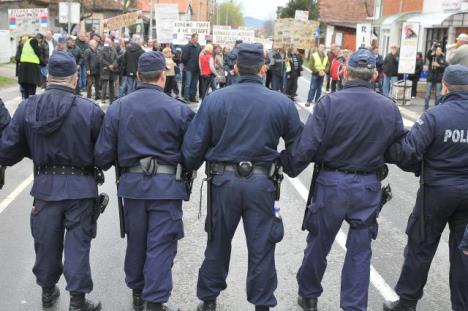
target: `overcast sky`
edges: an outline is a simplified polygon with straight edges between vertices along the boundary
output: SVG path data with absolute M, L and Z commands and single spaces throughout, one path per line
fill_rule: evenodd
M 284 6 L 289 0 L 238 0 L 242 7 L 244 12 L 244 16 L 249 17 L 254 17 L 259 19 L 266 20 L 271 17 L 275 17 L 276 11 L 278 6 Z

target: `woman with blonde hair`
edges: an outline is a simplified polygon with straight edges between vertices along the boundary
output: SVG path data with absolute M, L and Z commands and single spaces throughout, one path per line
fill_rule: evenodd
M 202 85 L 201 100 L 205 97 L 209 87 L 211 85 L 213 92 L 216 88 L 215 79 L 216 75 L 216 71 L 213 53 L 213 45 L 207 44 L 204 48 L 200 54 L 199 61 L 200 70 L 202 79 Z
M 167 95 L 172 96 L 172 90 L 174 89 L 175 77 L 175 67 L 176 65 L 173 59 L 173 57 L 172 52 L 170 47 L 165 47 L 162 52 L 164 55 L 166 62 L 167 71 L 166 72 L 166 82 L 165 86 L 164 91 Z

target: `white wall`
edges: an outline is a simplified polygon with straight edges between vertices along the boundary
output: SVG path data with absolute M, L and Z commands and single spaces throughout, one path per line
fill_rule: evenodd
M 453 11 L 455 10 L 449 8 L 454 6 L 457 7 L 461 7 L 461 4 L 465 1 L 461 0 L 424 0 L 423 9 L 423 13 L 439 13 L 447 10 L 449 11 Z M 464 5 L 466 5 L 465 2 Z

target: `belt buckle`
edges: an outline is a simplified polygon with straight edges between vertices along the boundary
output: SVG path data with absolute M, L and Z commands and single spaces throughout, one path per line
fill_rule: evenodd
M 236 164 L 236 172 L 238 177 L 246 178 L 251 176 L 253 172 L 254 167 L 251 161 L 242 161 Z

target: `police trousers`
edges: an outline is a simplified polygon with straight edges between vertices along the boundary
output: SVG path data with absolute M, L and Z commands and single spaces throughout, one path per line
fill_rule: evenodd
M 247 288 L 247 300 L 254 305 L 263 306 L 275 306 L 277 301 L 274 295 L 277 285 L 277 277 L 274 257 L 276 244 L 282 240 L 284 232 L 282 220 L 274 216 L 274 194 L 275 188 L 273 182 L 265 176 L 255 175 L 248 178 L 237 177 L 232 173 L 226 171 L 223 175 L 215 176 L 212 181 L 212 198 L 214 223 L 213 230 L 213 239 L 207 242 L 204 261 L 199 271 L 197 290 L 197 295 L 200 300 L 205 301 L 215 300 L 222 290 L 227 289 L 226 279 L 228 275 L 231 252 L 231 242 L 239 223 L 242 217 L 247 243 L 248 255 Z
M 448 222 L 450 230 L 449 242 L 450 256 L 450 270 L 449 274 L 452 308 L 456 311 L 468 311 L 468 258 L 457 248 L 462 241 L 465 228 L 468 223 L 468 186 L 466 185 L 441 187 L 425 186 L 425 227 L 426 237 L 424 241 L 419 236 L 422 201 L 419 191 L 415 207 L 409 219 L 407 228 L 408 242 L 404 252 L 404 261 L 401 274 L 395 289 L 401 300 L 408 304 L 416 304 L 423 295 L 423 289 L 427 281 L 428 273 L 438 246 L 442 233 Z
M 68 200 L 53 202 L 36 200 L 31 213 L 31 228 L 36 256 L 33 272 L 36 277 L 37 284 L 42 287 L 54 287 L 63 273 L 67 283 L 66 290 L 71 292 L 88 293 L 93 289 L 89 259 L 91 241 L 96 232 L 96 225 L 93 220 L 94 199 L 81 199 L 79 200 Z M 62 264 L 62 252 L 65 258 Z
M 134 199 L 124 199 L 125 230 L 127 235 L 127 245 L 124 268 L 126 276 L 125 280 L 128 287 L 135 290 L 143 290 L 143 300 L 154 303 L 163 303 L 168 301 L 173 287 L 172 276 L 172 267 L 177 251 L 178 242 L 184 235 L 182 217 L 182 200 L 156 200 Z
M 341 277 L 341 294 L 340 305 L 343 310 L 363 311 L 367 310 L 369 280 L 370 282 L 371 241 L 376 238 L 378 229 L 377 220 L 381 198 L 380 183 L 375 175 L 358 175 L 324 171 L 320 173 L 317 179 L 314 196 L 314 201 L 308 208 L 308 213 L 305 220 L 305 226 L 309 232 L 303 262 L 297 274 L 297 279 L 299 286 L 299 295 L 305 298 L 318 298 L 323 291 L 321 283 L 327 264 L 327 258 L 334 240 L 339 231 L 344 220 L 350 224 L 346 245 L 347 251 Z

